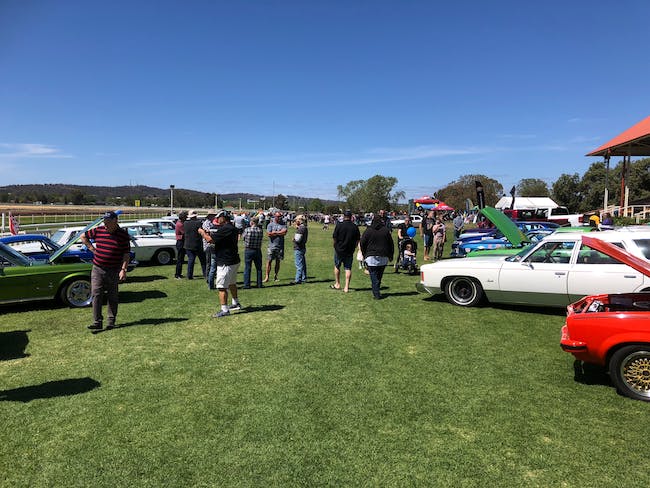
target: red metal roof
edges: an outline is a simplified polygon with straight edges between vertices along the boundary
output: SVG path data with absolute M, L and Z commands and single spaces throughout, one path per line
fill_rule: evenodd
M 595 150 L 587 154 L 587 156 L 604 156 L 608 154 L 611 156 L 650 156 L 650 116 L 649 116 L 606 143 Z

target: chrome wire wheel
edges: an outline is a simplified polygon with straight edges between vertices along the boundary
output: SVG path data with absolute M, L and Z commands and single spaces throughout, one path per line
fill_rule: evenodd
M 620 367 L 620 373 L 624 382 L 629 388 L 650 399 L 650 352 L 646 351 L 639 351 L 626 357 Z
M 610 365 L 610 371 L 612 379 L 619 391 L 623 394 L 632 398 L 646 401 L 650 401 L 650 347 L 646 345 L 634 345 L 627 346 L 617 351 L 612 357 Z

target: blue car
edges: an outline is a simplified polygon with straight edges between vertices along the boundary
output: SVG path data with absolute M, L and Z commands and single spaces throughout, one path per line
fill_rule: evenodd
M 61 247 L 45 235 L 35 234 L 20 234 L 0 238 L 0 241 L 10 247 L 24 255 L 36 260 L 42 260 L 47 261 L 52 254 Z M 84 248 L 80 249 L 69 249 L 59 258 L 58 262 L 63 263 L 92 262 L 93 253 Z M 138 263 L 135 261 L 133 252 L 131 252 L 131 261 L 129 264 L 129 270 L 133 270 Z

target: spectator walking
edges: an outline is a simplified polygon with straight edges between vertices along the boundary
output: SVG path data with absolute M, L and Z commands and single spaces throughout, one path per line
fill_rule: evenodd
M 296 232 L 293 240 L 293 244 L 296 272 L 294 281 L 290 284 L 302 284 L 306 282 L 307 276 L 306 249 L 306 245 L 308 238 L 308 232 L 307 221 L 304 215 L 298 215 L 295 219 Z
M 227 212 L 223 210 L 219 210 L 216 215 L 215 220 L 215 224 L 211 229 L 207 238 L 214 246 L 214 258 L 216 262 L 216 287 L 219 294 L 220 310 L 212 316 L 218 318 L 229 316 L 231 311 L 242 309 L 238 297 L 238 291 L 236 282 L 240 258 L 238 252 L 238 246 L 239 234 L 235 226 L 231 223 Z M 232 302 L 228 307 L 228 291 L 231 294 Z
M 371 226 L 367 228 L 360 240 L 361 249 L 364 259 L 369 271 L 374 299 L 382 299 L 383 297 L 380 292 L 382 280 L 385 268 L 389 262 L 393 260 L 394 252 L 394 243 L 390 232 L 382 218 L 379 216 L 372 220 Z
M 175 224 L 176 249 L 177 253 L 176 260 L 175 279 L 182 279 L 182 268 L 185 257 L 184 238 L 185 234 L 184 227 L 184 223 L 188 215 L 186 211 L 181 211 L 178 216 L 178 219 Z
M 280 268 L 280 263 L 284 257 L 284 238 L 287 232 L 287 226 L 281 221 L 282 215 L 279 211 L 274 214 L 273 220 L 267 225 L 267 235 L 269 239 L 265 278 L 262 282 L 268 282 L 269 280 L 272 264 L 275 260 L 274 279 L 275 282 L 279 281 L 278 276 Z
M 206 261 L 205 254 L 203 250 L 203 241 L 199 231 L 202 226 L 202 221 L 198 220 L 198 214 L 196 210 L 191 210 L 188 215 L 188 219 L 184 223 L 185 240 L 184 245 L 185 250 L 188 257 L 187 270 L 187 279 L 192 280 L 193 278 L 195 260 L 198 258 L 200 262 L 202 270 L 202 276 L 206 278 Z
M 87 329 L 98 331 L 103 329 L 102 305 L 105 292 L 107 296 L 107 330 L 115 328 L 119 302 L 118 289 L 118 284 L 126 279 L 127 270 L 130 259 L 130 237 L 127 231 L 119 227 L 117 215 L 113 211 L 104 213 L 103 218 L 104 225 L 90 230 L 81 235 L 81 241 L 93 255 L 91 275 L 91 287 L 93 322 Z
M 245 263 L 243 288 L 246 289 L 250 288 L 250 279 L 252 265 L 254 262 L 256 273 L 256 282 L 258 288 L 262 288 L 262 254 L 261 249 L 263 237 L 263 231 L 258 225 L 258 220 L 256 216 L 255 218 L 251 219 L 250 226 L 243 231 L 242 237 L 244 244 L 244 261 Z
M 206 262 L 207 276 L 206 280 L 209 290 L 215 289 L 216 263 L 214 257 L 214 244 L 207 239 L 207 237 L 214 225 L 212 220 L 215 219 L 216 213 L 214 212 L 209 212 L 203 221 L 199 230 L 199 233 L 202 238 L 202 244 Z
M 360 232 L 357 225 L 351 221 L 352 213 L 349 209 L 344 212 L 344 221 L 336 225 L 333 233 L 334 263 L 334 275 L 335 281 L 334 285 L 330 285 L 330 287 L 337 290 L 341 289 L 340 272 L 341 265 L 343 265 L 345 276 L 344 292 L 348 294 L 352 274 L 351 270 L 355 251 L 360 239 Z

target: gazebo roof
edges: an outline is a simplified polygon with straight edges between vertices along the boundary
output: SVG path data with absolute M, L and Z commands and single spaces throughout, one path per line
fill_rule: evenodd
M 593 151 L 585 156 L 628 156 L 650 156 L 650 116 L 649 116 Z

